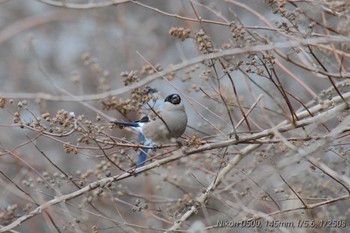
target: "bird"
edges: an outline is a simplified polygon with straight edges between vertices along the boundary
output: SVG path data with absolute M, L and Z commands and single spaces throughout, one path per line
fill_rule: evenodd
M 139 132 L 138 141 L 148 146 L 166 143 L 175 142 L 177 138 L 181 137 L 185 131 L 187 126 L 188 119 L 186 111 L 179 94 L 171 94 L 166 97 L 159 113 L 153 111 L 152 113 L 142 117 L 139 121 L 127 122 L 112 121 L 111 123 L 121 126 L 128 127 L 132 127 Z M 143 166 L 147 156 L 148 149 L 142 149 L 137 162 L 136 167 L 141 167 Z

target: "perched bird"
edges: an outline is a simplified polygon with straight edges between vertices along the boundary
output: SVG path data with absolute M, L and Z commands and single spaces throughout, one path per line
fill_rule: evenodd
M 142 117 L 139 121 L 131 122 L 120 122 L 116 121 L 110 122 L 117 125 L 135 128 L 139 133 L 138 140 L 145 145 L 159 144 L 173 142 L 177 138 L 178 138 L 185 132 L 188 120 L 186 112 L 183 104 L 181 101 L 181 97 L 177 94 L 171 94 L 166 97 L 159 113 L 155 112 L 155 111 L 147 116 Z M 143 166 L 146 158 L 147 149 L 142 149 L 137 162 L 137 167 Z

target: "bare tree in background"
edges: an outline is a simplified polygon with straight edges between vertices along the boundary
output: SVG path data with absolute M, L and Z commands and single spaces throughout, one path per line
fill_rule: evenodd
M 0 228 L 0 232 L 301 232 L 350 232 L 350 168 L 349 144 L 350 118 L 349 114 L 350 94 L 350 1 L 312 1 L 199 1 L 61 0 L 19 1 L 0 1 Z M 136 168 L 137 152 L 148 147 L 138 143 L 136 132 L 110 125 L 110 120 L 130 121 L 139 119 L 150 107 L 146 103 L 162 101 L 166 95 L 179 92 L 184 102 L 190 120 L 187 129 L 180 142 L 152 147 L 144 167 Z

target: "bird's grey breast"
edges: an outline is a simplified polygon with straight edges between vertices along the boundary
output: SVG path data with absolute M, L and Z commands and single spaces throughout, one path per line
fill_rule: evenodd
M 163 111 L 157 118 L 152 120 L 148 123 L 144 125 L 142 130 L 145 137 L 151 140 L 156 143 L 165 143 L 170 142 L 172 138 L 178 138 L 183 134 L 186 129 L 187 123 L 187 115 L 183 107 L 182 108 L 174 109 L 171 111 Z

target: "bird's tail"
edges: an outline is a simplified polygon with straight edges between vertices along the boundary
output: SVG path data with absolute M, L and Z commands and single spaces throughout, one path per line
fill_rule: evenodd
M 112 122 L 109 122 L 117 125 L 129 127 L 133 127 L 138 128 L 143 126 L 144 124 L 149 122 L 150 120 L 148 116 L 146 116 L 142 117 L 139 121 L 130 122 L 126 122 L 110 121 Z
M 109 122 L 111 123 L 122 126 L 131 127 L 137 127 L 141 126 L 139 124 L 139 122 L 125 122 L 111 121 L 113 122 Z

